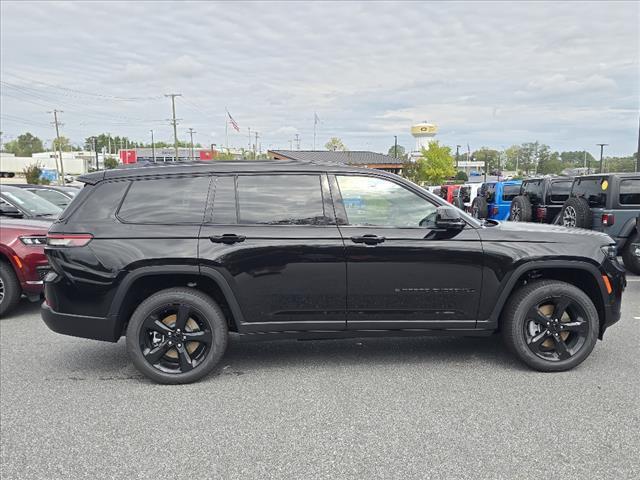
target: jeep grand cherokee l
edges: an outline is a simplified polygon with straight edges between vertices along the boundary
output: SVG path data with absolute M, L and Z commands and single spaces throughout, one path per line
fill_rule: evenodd
M 499 331 L 514 354 L 530 367 L 544 371 L 565 371 L 584 361 L 608 327 L 620 319 L 621 296 L 626 284 L 624 269 L 617 263 L 611 238 L 601 233 L 540 224 L 481 222 L 401 177 L 376 170 L 283 161 L 241 162 L 231 161 L 107 170 L 80 177 L 86 185 L 49 231 L 46 253 L 53 270 L 46 277 L 42 317 L 55 332 L 115 342 L 125 334 L 128 354 L 141 373 L 160 383 L 194 382 L 212 370 L 224 354 L 229 333 L 258 338 L 337 338 L 373 335 L 488 335 Z

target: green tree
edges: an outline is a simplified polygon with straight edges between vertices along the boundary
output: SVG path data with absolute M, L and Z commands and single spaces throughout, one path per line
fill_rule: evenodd
M 19 156 L 30 157 L 34 153 L 44 152 L 42 140 L 28 132 L 25 133 L 20 135 L 14 140 L 6 143 L 4 148 L 6 152 Z
M 451 153 L 451 147 L 440 145 L 438 141 L 429 141 L 428 148 L 423 148 L 421 152 L 421 156 L 418 160 L 421 179 L 431 185 L 436 185 L 440 184 L 446 179 L 453 177 L 456 173 L 454 165 L 454 159 Z
M 520 146 L 516 145 L 512 145 L 504 151 L 505 159 L 504 170 L 515 171 L 521 169 L 520 158 L 522 154 Z
M 581 167 L 588 167 L 590 166 L 595 167 L 596 163 L 596 159 L 589 152 L 583 151 L 566 151 L 560 153 L 560 158 L 564 168 Z
M 392 145 L 389 149 L 388 151 L 388 155 L 395 158 L 396 156 L 400 161 L 404 161 L 406 158 L 406 151 L 404 147 L 400 145 L 397 145 L 397 153 L 396 152 L 396 146 Z
M 465 182 L 469 181 L 468 180 L 468 176 L 466 172 L 462 171 L 458 171 L 455 176 L 455 180 Z
M 62 151 L 72 151 L 73 149 L 69 139 L 67 137 L 61 136 L 60 139 L 60 146 Z M 58 145 L 58 140 L 59 139 L 55 138 L 52 143 L 52 150 L 57 151 L 59 150 Z
M 104 168 L 107 169 L 112 169 L 116 168 L 119 164 L 118 160 L 116 158 L 112 157 L 108 157 L 104 159 Z
M 42 171 L 41 165 L 37 162 L 24 168 L 23 171 L 27 184 L 36 184 L 43 183 L 40 178 Z
M 477 161 L 485 161 L 485 168 L 488 174 L 493 171 L 499 169 L 500 152 L 496 150 L 484 147 L 472 153 L 472 157 Z
M 325 148 L 330 151 L 346 151 L 348 150 L 340 138 L 334 137 L 333 137 L 325 144 Z

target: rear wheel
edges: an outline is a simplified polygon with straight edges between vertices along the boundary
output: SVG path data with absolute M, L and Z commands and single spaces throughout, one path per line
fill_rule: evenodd
M 636 274 L 640 274 L 640 256 L 636 255 L 636 251 L 640 246 L 640 234 L 636 230 L 629 238 L 622 252 L 622 256 L 624 265 L 626 269 Z
M 509 220 L 519 222 L 530 222 L 532 219 L 532 207 L 529 198 L 523 195 L 519 195 L 513 199 L 510 207 L 510 211 Z
M 488 205 L 485 197 L 478 196 L 472 201 L 471 211 L 472 215 L 476 218 L 481 219 L 486 219 L 488 215 Z
M 140 372 L 156 382 L 168 384 L 180 384 L 193 382 L 208 374 L 216 366 L 226 349 L 227 341 L 227 325 L 221 309 L 210 297 L 196 290 L 184 288 L 171 288 L 154 294 L 141 303 L 132 316 L 127 329 L 126 337 L 127 351 L 131 359 Z
M 21 295 L 21 287 L 17 277 L 11 265 L 3 261 L 0 261 L 0 316 L 3 316 L 8 313 L 19 303 Z
M 543 280 L 528 284 L 517 291 L 508 302 L 502 317 L 502 335 L 507 346 L 516 356 L 531 368 L 541 371 L 565 371 L 577 366 L 588 357 L 595 345 L 599 330 L 599 319 L 597 311 L 593 303 L 583 291 L 572 285 L 561 281 Z
M 586 199 L 579 197 L 570 197 L 564 204 L 561 213 L 561 223 L 566 227 L 574 227 L 590 229 L 592 225 L 592 217 L 589 205 Z

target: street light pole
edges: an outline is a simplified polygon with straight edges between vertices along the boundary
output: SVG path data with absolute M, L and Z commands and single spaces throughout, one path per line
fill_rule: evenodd
M 459 148 L 461 147 L 460 145 L 456 145 L 456 173 L 459 169 Z
M 397 135 L 394 135 L 394 158 L 398 159 L 397 158 Z
M 600 172 L 598 173 L 603 173 L 603 152 L 604 146 L 608 146 L 608 144 L 602 143 L 596 145 L 600 146 Z

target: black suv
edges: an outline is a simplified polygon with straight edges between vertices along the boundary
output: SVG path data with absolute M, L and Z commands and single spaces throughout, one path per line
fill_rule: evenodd
M 545 177 L 528 179 L 523 181 L 520 188 L 520 194 L 513 199 L 510 208 L 509 220 L 513 221 L 530 222 L 551 223 L 556 224 L 560 223 L 560 214 L 564 203 L 569 197 L 573 181 L 573 177 Z
M 567 227 L 576 227 L 594 230 L 605 233 L 615 240 L 617 248 L 622 256 L 625 267 L 636 274 L 640 274 L 640 259 L 634 254 L 635 250 L 634 244 L 640 243 L 640 231 L 635 220 L 640 214 L 640 173 L 611 173 L 605 174 L 581 176 L 574 179 L 569 197 L 564 203 L 561 215 L 561 224 Z
M 621 295 L 626 285 L 624 270 L 617 262 L 608 235 L 544 225 L 479 221 L 399 176 L 375 170 L 282 161 L 182 164 L 101 171 L 80 178 L 86 185 L 50 230 L 46 252 L 53 269 L 45 279 L 44 321 L 54 332 L 115 342 L 124 334 L 130 359 L 143 374 L 160 383 L 194 382 L 212 370 L 224 353 L 229 332 L 255 338 L 337 338 L 373 335 L 488 335 L 500 330 L 510 349 L 531 368 L 546 371 L 568 370 L 582 362 L 608 327 L 620 318 Z

